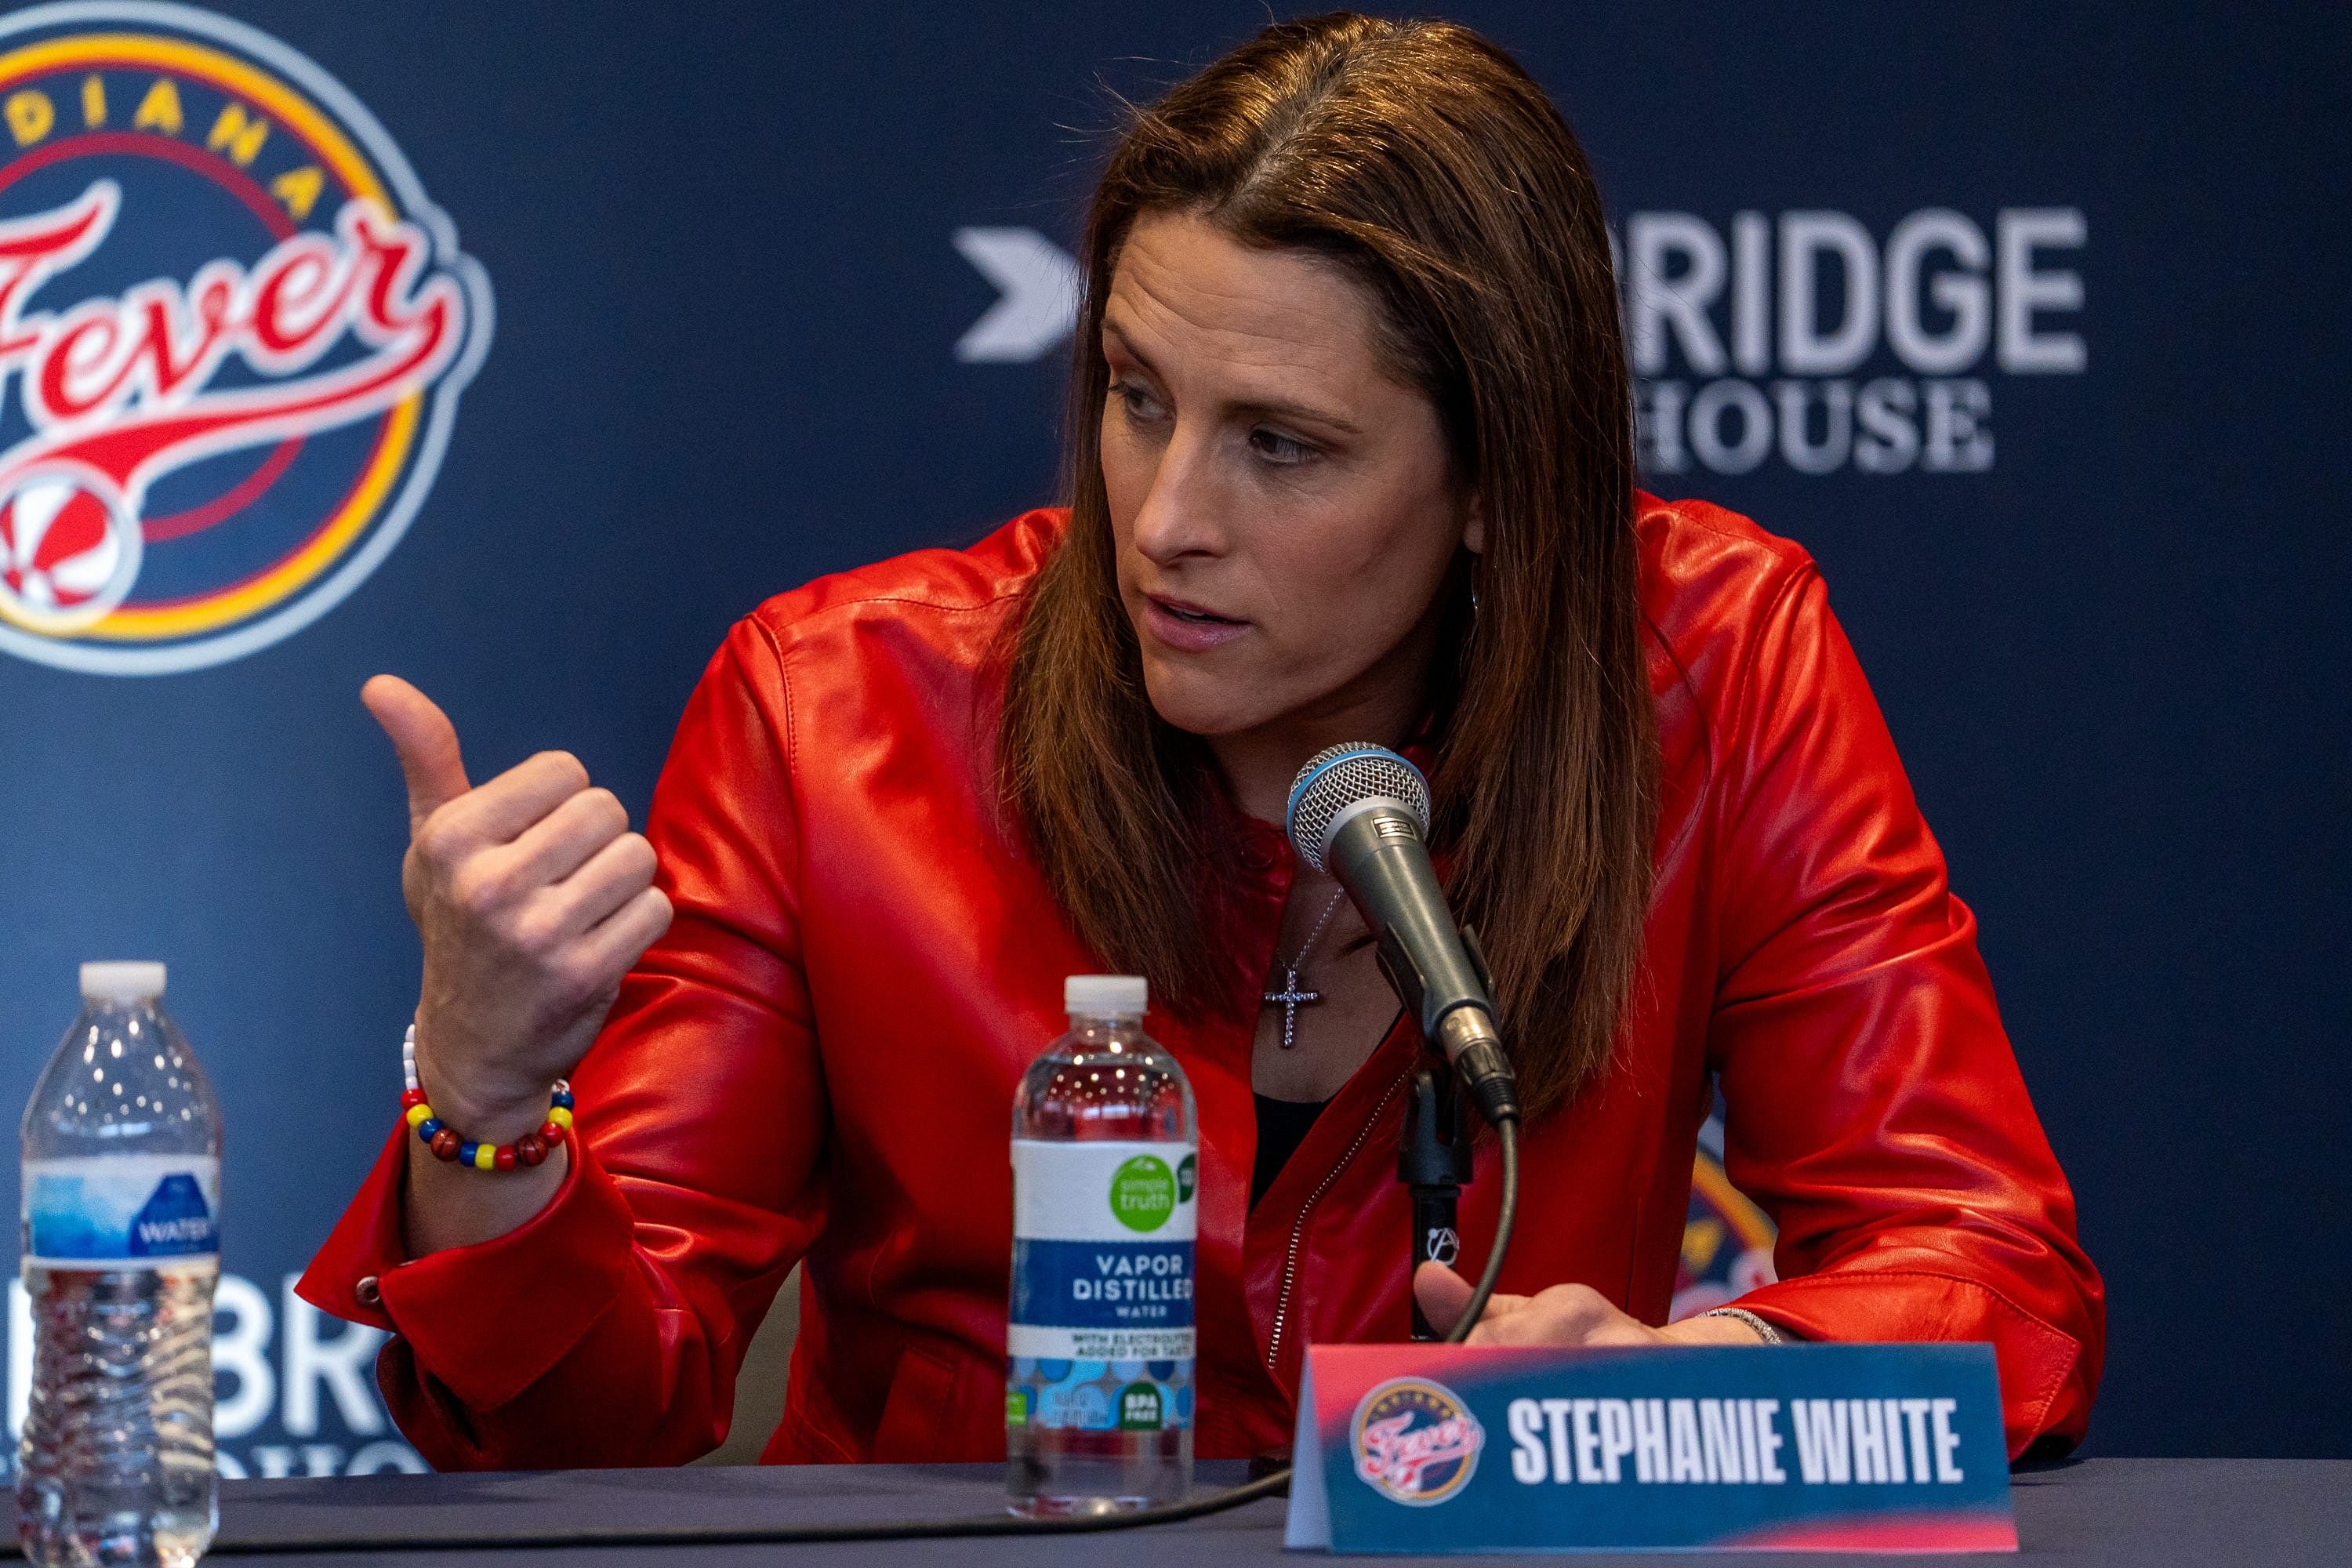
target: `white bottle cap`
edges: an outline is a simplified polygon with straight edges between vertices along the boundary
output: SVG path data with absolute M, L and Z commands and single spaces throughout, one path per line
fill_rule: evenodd
M 165 991 L 166 967 L 162 962 L 142 961 L 84 962 L 79 970 L 79 984 L 82 996 L 88 1002 L 136 1003 L 161 999 Z
M 1142 1016 L 1147 1008 L 1148 986 L 1145 977 L 1123 975 L 1068 975 L 1065 982 L 1066 1010 L 1073 1016 L 1096 1017 Z

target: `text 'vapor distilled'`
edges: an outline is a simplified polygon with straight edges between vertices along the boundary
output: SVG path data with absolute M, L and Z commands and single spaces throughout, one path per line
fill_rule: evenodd
M 155 1564 L 181 1568 L 202 1555 L 216 1527 L 211 1352 L 212 1307 L 217 1272 L 221 1126 L 216 1100 L 188 1045 L 160 1006 L 165 977 L 162 963 L 88 963 L 80 970 L 84 1008 L 42 1074 L 22 1127 L 23 1273 L 33 1321 L 33 1376 L 18 1458 L 19 1534 L 34 1564 Z
M 1065 989 L 1071 1027 L 1026 1069 L 1014 1103 L 1012 1143 L 1013 1226 L 1008 1342 L 1007 1438 L 1010 1504 L 1016 1512 L 1057 1515 L 1114 1511 L 1179 1500 L 1189 1489 L 1192 1462 L 1195 1240 L 1197 1233 L 1198 1136 L 1192 1095 L 1178 1062 L 1141 1030 L 1148 990 L 1138 976 L 1070 976 Z

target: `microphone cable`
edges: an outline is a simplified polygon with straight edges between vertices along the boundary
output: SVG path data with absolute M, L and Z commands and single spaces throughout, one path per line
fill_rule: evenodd
M 1098 1533 L 1170 1524 L 1211 1516 L 1286 1493 L 1294 1472 L 1286 1465 L 1252 1481 L 1174 1503 L 1112 1513 L 1043 1518 L 1011 1515 L 932 1521 L 851 1522 L 766 1526 L 677 1527 L 650 1526 L 476 1531 L 420 1531 L 394 1535 L 239 1539 L 233 1535 L 215 1536 L 205 1555 L 219 1557 L 312 1553 L 762 1544 L 788 1545 L 880 1541 Z M 1494 1242 L 1472 1296 L 1443 1343 L 1463 1343 L 1478 1321 L 1496 1288 L 1515 1226 L 1519 1175 L 1518 1123 L 1515 1115 L 1496 1119 L 1500 1193 Z M 0 1544 L 0 1558 L 23 1556 L 22 1548 L 13 1542 Z

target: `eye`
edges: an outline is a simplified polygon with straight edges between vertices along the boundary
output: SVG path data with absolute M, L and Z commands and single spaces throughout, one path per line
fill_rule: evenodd
M 1154 396 L 1146 389 L 1135 384 L 1124 381 L 1116 381 L 1109 384 L 1108 391 L 1121 401 L 1127 416 L 1136 422 L 1153 422 L 1165 417 L 1165 410 Z
M 1252 431 L 1248 439 L 1253 449 L 1270 463 L 1282 466 L 1302 463 L 1320 455 L 1318 448 L 1275 430 L 1261 427 Z

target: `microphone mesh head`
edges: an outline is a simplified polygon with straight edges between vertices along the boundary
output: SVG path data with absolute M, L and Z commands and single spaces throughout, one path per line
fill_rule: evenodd
M 1384 797 L 1399 801 L 1412 814 L 1423 835 L 1428 834 L 1431 807 L 1426 780 L 1408 760 L 1384 748 L 1360 742 L 1332 746 L 1310 758 L 1297 775 L 1288 799 L 1286 829 L 1296 854 L 1319 873 L 1326 869 L 1323 858 L 1325 837 L 1334 817 L 1346 807 L 1367 798 Z

